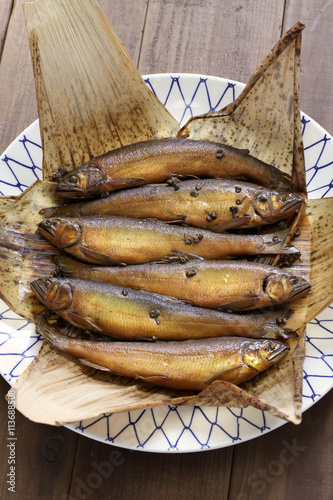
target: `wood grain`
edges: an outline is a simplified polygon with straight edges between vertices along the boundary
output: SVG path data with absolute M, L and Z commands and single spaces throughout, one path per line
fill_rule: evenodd
M 22 4 L 24 0 L 16 0 L 14 4 L 13 10 L 10 17 L 1 61 L 0 82 L 0 107 L 1 111 L 0 128 L 0 150 L 2 154 L 5 149 L 16 137 L 20 133 L 38 117 L 37 110 L 33 75 L 28 44 L 28 39 L 26 34 L 22 8 Z
M 102 9 L 114 28 L 116 32 L 137 67 L 141 48 L 145 19 L 147 8 L 148 0 L 127 1 L 121 0 L 101 0 L 99 3 Z
M 228 495 L 229 478 L 232 465 L 233 448 L 227 448 L 206 453 L 184 454 L 151 454 L 111 447 L 102 447 L 96 442 L 89 440 L 80 440 L 77 452 L 70 495 L 76 498 L 80 498 L 80 491 L 86 488 L 87 498 L 90 492 L 95 500 L 115 499 L 115 500 L 135 498 L 137 500 L 148 500 L 158 498 L 162 500 L 191 499 L 195 500 L 210 499 L 226 499 Z M 93 489 L 93 472 L 103 468 L 106 477 L 102 478 L 99 489 Z M 113 466 L 112 473 L 110 466 L 110 462 Z
M 284 30 L 300 19 L 307 26 L 303 33 L 301 61 L 300 102 L 301 110 L 308 114 L 331 134 L 333 134 L 333 114 L 327 110 L 331 109 L 332 93 L 333 70 L 332 59 L 333 33 L 332 27 L 333 21 L 333 4 L 332 0 L 328 1 L 322 0 L 287 0 L 284 21 Z
M 165 72 L 190 72 L 224 77 L 244 82 L 247 80 L 281 35 L 281 22 L 284 4 L 284 0 L 250 0 L 245 3 L 238 0 L 221 1 L 217 0 L 154 0 L 149 2 L 142 49 L 139 64 L 141 74 Z M 263 25 L 265 33 L 263 37 Z
M 12 495 L 18 499 L 30 500 L 45 499 L 59 500 L 63 492 L 70 488 L 72 473 L 72 465 L 75 456 L 78 436 L 64 427 L 53 427 L 36 424 L 23 417 L 20 413 L 16 412 L 16 435 L 17 439 L 15 448 L 16 460 L 16 494 L 8 492 L 7 476 L 9 470 L 7 445 L 10 441 L 7 434 L 7 404 L 3 401 L 9 387 L 6 381 L 1 376 L 0 381 L 0 428 L 6 430 L 5 438 L 1 440 L 0 450 L 1 454 L 0 481 L 0 496 L 3 500 L 7 500 Z
M 331 480 L 331 465 L 333 449 L 332 431 L 333 427 L 333 395 L 332 391 L 304 414 L 301 426 L 293 426 L 288 424 L 279 429 L 257 439 L 238 445 L 235 449 L 229 500 L 278 500 L 293 499 L 311 500 L 315 497 L 322 500 L 327 500 L 333 497 L 333 484 Z M 325 437 L 323 434 L 323 428 L 327 433 Z
M 12 8 L 13 1 L 11 0 L 3 0 L 0 5 L 0 58 L 1 60 L 1 56 L 5 39 L 9 20 Z

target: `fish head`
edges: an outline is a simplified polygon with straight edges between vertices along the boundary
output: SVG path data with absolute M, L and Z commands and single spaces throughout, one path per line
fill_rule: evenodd
M 47 239 L 53 244 L 58 247 L 64 249 L 71 247 L 81 241 L 81 230 L 80 225 L 76 222 L 69 219 L 61 218 L 52 218 L 41 221 L 38 225 L 39 232 Z
M 264 220 L 268 222 L 274 222 L 283 219 L 287 217 L 301 206 L 303 202 L 302 198 L 294 193 L 285 191 L 276 191 L 266 189 L 268 190 L 262 190 L 256 195 L 254 203 L 254 209 L 257 215 L 258 215 Z
M 306 294 L 310 289 L 310 283 L 305 279 L 303 277 L 288 273 L 272 273 L 265 278 L 263 284 L 263 290 L 270 298 L 273 303 L 279 304 L 296 299 Z
M 242 342 L 242 358 L 244 363 L 249 367 L 253 368 L 259 372 L 263 371 L 280 361 L 287 353 L 290 349 L 288 345 L 276 340 L 268 339 L 257 339 L 255 340 L 250 340 Z
M 83 198 L 95 196 L 102 192 L 104 183 L 106 179 L 106 174 L 98 167 L 96 163 L 92 160 L 69 172 L 63 175 L 59 180 L 56 187 L 56 192 L 61 196 L 66 197 Z
M 67 281 L 62 279 L 56 278 L 41 278 L 36 280 L 31 283 L 31 287 L 33 291 L 38 298 L 45 306 L 54 311 L 60 310 L 68 308 L 71 304 L 73 299 L 73 288 L 71 284 Z

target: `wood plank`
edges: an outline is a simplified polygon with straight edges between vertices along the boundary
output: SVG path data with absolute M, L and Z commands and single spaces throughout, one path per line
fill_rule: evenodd
M 245 3 L 234 0 L 226 2 L 215 0 L 208 2 L 201 0 L 168 0 L 156 0 L 149 3 L 142 50 L 139 65 L 140 74 L 167 72 L 181 72 L 198 73 L 223 77 L 245 82 L 281 36 L 281 22 L 284 4 L 284 0 L 250 0 Z
M 308 114 L 322 126 L 331 134 L 333 134 L 333 114 L 327 110 L 331 108 L 332 94 L 333 68 L 332 62 L 333 18 L 333 2 L 325 0 L 287 0 L 284 22 L 284 29 L 287 29 L 297 21 L 300 20 L 307 26 L 303 33 L 302 40 L 301 67 L 300 94 L 300 102 L 301 110 Z
M 74 460 L 78 438 L 78 435 L 63 427 L 54 427 L 36 424 L 23 417 L 19 412 L 15 412 L 15 440 L 8 433 L 8 406 L 4 401 L 5 396 L 10 388 L 7 382 L 0 377 L 0 423 L 3 437 L 1 441 L 0 450 L 1 463 L 0 468 L 0 497 L 5 500 L 11 498 L 11 495 L 27 500 L 48 499 L 59 500 L 64 492 L 67 492 L 70 486 L 72 474 L 72 465 Z M 9 459 L 15 459 L 15 494 L 9 491 L 7 482 L 10 469 Z M 13 443 L 11 455 L 11 448 L 6 445 Z
M 109 20 L 133 61 L 137 67 L 141 46 L 143 33 L 148 0 L 132 0 L 128 1 L 120 0 L 100 0 L 98 3 Z
M 322 500 L 330 499 L 333 495 L 333 486 L 331 474 L 333 447 L 333 393 L 332 391 L 304 413 L 302 424 L 298 426 L 287 424 L 281 428 L 259 438 L 235 447 L 235 453 L 229 500 L 275 500 L 296 499 L 311 500 L 315 497 Z
M 77 458 L 73 472 L 72 486 L 68 498 L 91 498 L 95 500 L 116 499 L 129 499 L 134 498 L 140 500 L 156 499 L 165 500 L 188 499 L 199 500 L 206 499 L 226 499 L 228 495 L 229 479 L 232 462 L 233 447 L 203 453 L 187 454 L 151 454 L 105 446 L 90 440 L 85 439 L 80 441 L 77 452 Z
M 14 3 L 13 11 L 10 19 L 1 61 L 0 84 L 1 91 L 0 96 L 0 109 L 2 110 L 0 122 L 0 151 L 2 152 L 24 128 L 37 118 L 37 110 L 33 77 L 32 68 L 28 46 L 28 40 L 25 29 L 22 7 L 23 0 L 19 0 Z
M 1 61 L 1 56 L 6 35 L 11 12 L 13 5 L 13 0 L 3 0 L 0 4 L 0 59 Z

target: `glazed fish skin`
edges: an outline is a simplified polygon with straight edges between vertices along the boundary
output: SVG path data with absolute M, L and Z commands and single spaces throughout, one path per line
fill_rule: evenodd
M 285 232 L 262 235 L 238 235 L 226 233 L 217 234 L 210 231 L 187 227 L 172 226 L 158 221 L 131 219 L 133 218 L 106 216 L 93 216 L 89 217 L 50 218 L 39 223 L 39 232 L 53 244 L 80 259 L 87 262 L 101 264 L 137 264 L 162 259 L 177 258 L 177 253 L 183 255 L 189 254 L 211 260 L 228 258 L 239 255 L 277 254 L 283 253 L 298 254 L 296 247 L 282 245 Z
M 97 332 L 108 334 L 114 338 L 135 340 L 148 339 L 179 340 L 227 335 L 238 335 L 258 338 L 265 335 L 285 337 L 295 336 L 294 332 L 278 325 L 286 313 L 250 314 L 246 315 L 232 314 L 192 306 L 183 302 L 164 296 L 117 286 L 110 284 L 88 280 L 59 278 L 37 279 L 31 285 L 33 291 L 44 305 L 75 326 Z
M 62 351 L 76 357 L 83 363 L 89 366 L 119 375 L 143 380 L 161 386 L 178 389 L 202 390 L 215 380 L 224 380 L 237 385 L 248 380 L 277 363 L 288 353 L 289 347 L 281 342 L 273 340 L 259 339 L 254 340 L 240 337 L 231 337 L 211 338 L 203 340 L 145 342 L 93 341 L 71 338 L 64 335 L 46 321 L 43 315 L 38 315 L 36 322 L 37 332 L 43 334 L 53 346 Z
M 276 168 L 266 164 L 248 154 L 248 150 L 241 150 L 222 144 L 206 141 L 199 141 L 180 138 L 168 138 L 164 139 L 144 141 L 114 150 L 95 158 L 64 175 L 59 172 L 59 178 L 56 190 L 60 196 L 78 198 L 95 196 L 104 192 L 110 192 L 123 188 L 166 181 L 170 176 L 187 176 L 229 178 L 240 178 L 272 188 L 281 187 L 285 188 L 291 183 L 288 177 Z
M 59 255 L 54 258 L 60 275 L 106 282 L 174 297 L 191 303 L 192 305 L 211 308 L 222 308 L 241 311 L 252 310 L 290 302 L 308 293 L 311 285 L 304 278 L 286 270 L 259 263 L 243 261 L 193 261 L 182 264 L 176 263 L 166 264 L 148 264 L 120 267 L 95 266 L 84 264 L 65 255 Z
M 115 192 L 105 198 L 73 204 L 53 209 L 46 209 L 42 211 L 44 216 L 80 216 L 103 215 L 121 216 L 137 218 L 154 218 L 167 221 L 181 221 L 192 226 L 212 229 L 218 231 L 235 228 L 258 226 L 279 221 L 287 217 L 302 205 L 302 199 L 291 191 L 275 190 L 244 182 L 221 179 L 198 179 L 180 182 L 174 185 L 166 184 L 149 185 Z

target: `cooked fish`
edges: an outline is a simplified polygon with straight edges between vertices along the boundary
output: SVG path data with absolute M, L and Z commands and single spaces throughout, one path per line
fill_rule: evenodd
M 92 216 L 88 217 L 50 218 L 39 223 L 39 230 L 51 243 L 76 257 L 91 263 L 114 264 L 135 264 L 154 261 L 160 259 L 168 261 L 187 259 L 195 256 L 207 259 L 222 259 L 242 255 L 275 254 L 298 254 L 298 250 L 292 246 L 283 244 L 286 231 L 262 235 L 239 235 L 227 233 L 214 233 L 208 230 L 204 230 L 187 227 L 173 226 L 157 221 L 108 216 Z
M 40 212 L 46 217 L 106 215 L 131 217 L 140 219 L 149 218 L 173 222 L 180 222 L 197 227 L 206 228 L 218 232 L 233 228 L 259 226 L 279 221 L 286 218 L 302 205 L 302 200 L 298 195 L 286 190 L 270 189 L 250 183 L 220 179 L 186 180 L 174 185 L 166 184 L 158 184 L 123 190 L 112 193 L 107 197 L 45 209 Z
M 44 335 L 54 347 L 79 359 L 80 362 L 94 368 L 110 372 L 119 375 L 136 379 L 140 379 L 153 384 L 177 389 L 202 390 L 216 380 L 224 380 L 237 385 L 249 380 L 279 362 L 289 351 L 289 346 L 276 340 L 258 339 L 250 339 L 242 337 L 231 337 L 211 338 L 200 340 L 145 342 L 103 341 L 85 340 L 69 337 L 59 332 L 56 327 L 50 325 L 42 314 L 37 317 L 36 324 L 37 332 Z
M 310 289 L 310 283 L 301 276 L 287 270 L 259 263 L 240 260 L 236 261 L 211 261 L 207 260 L 183 263 L 130 265 L 125 267 L 88 265 L 73 259 L 64 254 L 60 254 L 54 258 L 60 275 L 106 282 L 174 297 L 189 302 L 193 305 L 212 308 L 221 308 L 235 310 L 252 310 L 290 302 L 304 296 Z
M 60 171 L 56 173 L 54 179 L 58 181 L 56 189 L 60 196 L 78 198 L 95 196 L 105 192 L 110 192 L 123 188 L 165 181 L 170 178 L 190 176 L 245 179 L 272 188 L 286 187 L 290 185 L 290 178 L 276 168 L 261 161 L 250 155 L 248 150 L 241 150 L 226 145 L 208 141 L 199 141 L 182 138 L 164 138 L 145 141 L 119 148 L 97 157 L 67 173 Z
M 34 280 L 31 285 L 33 291 L 44 305 L 75 326 L 97 332 L 108 334 L 114 338 L 125 339 L 150 339 L 179 340 L 229 335 L 255 337 L 255 338 L 267 335 L 285 337 L 295 336 L 294 332 L 281 326 L 285 317 L 290 315 L 291 311 L 283 311 L 278 313 L 256 314 L 232 314 L 193 306 L 184 302 L 161 295 L 105 283 L 72 278 L 50 278 Z

